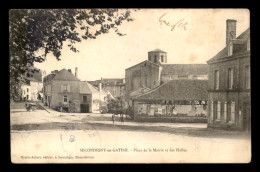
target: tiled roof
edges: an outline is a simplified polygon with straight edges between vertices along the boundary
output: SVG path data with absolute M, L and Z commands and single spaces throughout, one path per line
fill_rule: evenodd
M 206 75 L 208 72 L 208 65 L 206 64 L 162 64 L 162 74 L 180 75 L 189 75 L 193 74 L 196 75 Z
M 220 59 L 228 56 L 228 50 L 227 46 L 225 47 L 212 58 L 209 60 L 207 61 L 210 62 L 216 61 Z M 236 43 L 241 43 L 241 41 L 241 39 L 243 43 L 244 42 L 243 40 L 247 40 L 250 36 L 250 28 L 249 28 L 246 30 L 235 39 L 235 43 L 238 42 Z M 235 51 L 234 54 L 236 53 Z
M 208 85 L 208 81 L 202 80 L 171 80 L 164 84 L 148 92 L 136 97 L 135 99 L 148 100 L 167 100 L 171 101 L 176 100 L 207 100 L 208 98 L 207 89 Z
M 166 53 L 166 52 L 162 50 L 157 48 L 158 49 L 156 49 L 152 51 L 148 51 L 151 52 L 159 52 Z
M 54 80 L 69 81 L 78 81 L 80 80 L 67 70 L 65 69 L 63 69 L 59 71 L 53 79 Z

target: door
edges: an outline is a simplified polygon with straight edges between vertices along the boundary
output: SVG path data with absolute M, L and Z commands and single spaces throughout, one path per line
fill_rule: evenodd
M 80 105 L 81 113 L 89 113 L 89 104 L 82 104 Z

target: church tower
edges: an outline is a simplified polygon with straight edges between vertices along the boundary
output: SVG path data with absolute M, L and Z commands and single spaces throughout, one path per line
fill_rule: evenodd
M 155 49 L 155 50 L 148 52 L 148 60 L 154 63 L 161 64 L 166 64 L 167 62 L 167 54 L 166 52 L 159 49 Z

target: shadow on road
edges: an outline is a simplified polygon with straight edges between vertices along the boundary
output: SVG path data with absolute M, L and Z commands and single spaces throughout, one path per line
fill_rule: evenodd
M 81 122 L 78 122 L 80 121 L 74 123 L 60 122 L 43 123 L 37 124 L 29 124 L 13 125 L 11 126 L 11 130 L 25 131 L 38 130 L 93 130 L 116 131 L 122 131 L 122 130 L 138 132 L 159 132 L 171 134 L 188 136 L 208 138 L 216 138 L 243 139 L 249 139 L 249 134 L 244 132 L 219 130 L 205 128 L 183 127 L 178 127 L 156 126 L 144 126 L 140 125 L 138 126 L 128 125 L 124 123 L 118 123 L 114 125 L 113 125 L 111 120 L 111 124 L 86 122 L 81 120 Z

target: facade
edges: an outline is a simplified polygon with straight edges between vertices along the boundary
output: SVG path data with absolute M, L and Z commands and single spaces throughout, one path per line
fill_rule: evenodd
M 22 93 L 21 96 L 22 96 L 21 99 L 24 100 L 37 101 L 42 100 L 42 95 L 43 88 L 42 75 L 41 70 L 34 67 L 32 67 L 29 71 L 29 72 L 25 74 L 24 78 L 24 82 L 22 83 L 21 88 Z
M 69 111 L 73 109 L 73 111 L 80 112 L 80 103 L 79 84 L 80 80 L 72 74 L 71 70 L 69 70 L 63 69 L 59 71 L 57 70 L 53 71 L 48 75 L 44 77 L 44 82 L 43 80 L 44 88 L 44 104 L 48 106 L 53 109 L 60 110 L 59 108 L 61 108 L 65 111 Z
M 148 59 L 138 64 L 128 68 L 125 70 L 126 86 L 126 100 L 131 107 L 132 105 L 132 93 L 135 92 L 135 94 L 139 90 L 143 88 L 144 90 L 157 88 L 158 86 L 171 80 L 208 80 L 208 64 L 167 64 L 167 53 L 157 48 L 156 50 L 148 52 Z
M 178 123 L 179 118 L 174 118 L 180 116 L 191 117 L 187 122 L 191 120 L 198 120 L 192 117 L 203 116 L 206 117 L 207 111 L 207 84 L 208 84 L 206 80 L 171 80 L 156 88 L 133 98 L 134 110 L 134 119 L 136 120 L 148 118 L 148 119 L 165 118 L 168 122 L 173 121 L 177 119 Z M 207 118 L 201 120 L 205 122 L 206 122 Z
M 125 79 L 123 78 L 101 78 L 101 80 L 92 81 L 88 81 L 89 83 L 95 87 L 99 87 L 100 82 L 102 87 L 103 90 L 111 93 L 114 98 L 120 98 L 124 99 L 125 93 Z
M 101 84 L 100 85 L 98 88 L 85 81 L 81 81 L 83 82 L 80 82 L 80 94 L 81 100 L 80 104 L 81 108 L 81 112 L 85 112 L 86 113 L 90 112 L 99 111 L 100 107 L 100 103 L 108 101 L 106 100 L 109 98 L 107 97 L 115 99 L 114 98 L 110 92 L 103 90 L 102 91 Z
M 250 67 L 250 28 L 249 28 L 236 38 L 236 20 L 226 20 L 226 46 L 216 55 L 208 61 L 209 67 L 209 78 L 208 83 L 209 87 L 208 94 L 209 105 L 208 112 L 208 127 L 220 128 L 229 129 L 246 130 L 250 130 L 251 126 L 251 100 Z

